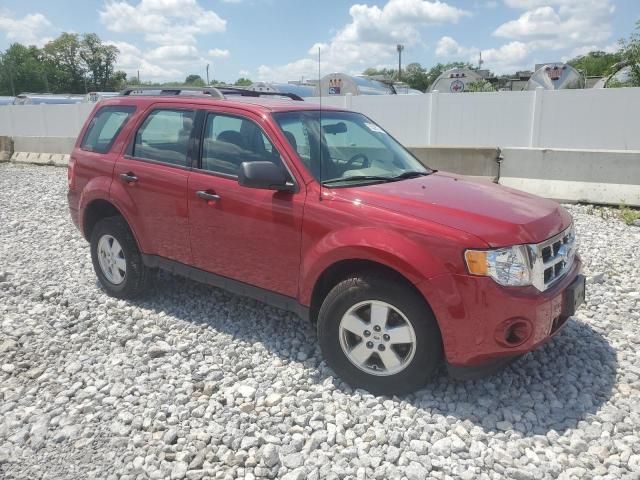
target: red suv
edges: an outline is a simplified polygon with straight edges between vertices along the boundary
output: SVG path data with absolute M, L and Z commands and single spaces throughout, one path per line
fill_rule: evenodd
M 291 100 L 224 94 L 212 89 L 207 92 L 130 92 L 98 103 L 80 134 L 69 162 L 69 202 L 72 219 L 90 244 L 93 263 L 99 282 L 110 295 L 126 299 L 142 293 L 155 269 L 161 268 L 293 311 L 316 322 L 320 345 L 327 363 L 347 382 L 375 393 L 394 394 L 418 390 L 444 360 L 453 376 L 468 378 L 486 373 L 541 345 L 557 332 L 583 301 L 585 289 L 571 216 L 557 203 L 487 182 L 428 169 L 371 119 L 358 113 Z

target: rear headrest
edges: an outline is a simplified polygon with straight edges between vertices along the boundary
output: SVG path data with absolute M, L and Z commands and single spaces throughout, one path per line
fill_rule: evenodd
M 182 120 L 183 122 L 183 129 L 191 131 L 190 130 L 192 129 L 193 125 L 193 118 L 186 116 L 184 116 Z

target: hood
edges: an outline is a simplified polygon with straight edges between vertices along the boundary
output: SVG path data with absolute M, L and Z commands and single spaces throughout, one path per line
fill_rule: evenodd
M 361 203 L 434 222 L 466 232 L 483 240 L 492 247 L 541 242 L 569 226 L 572 220 L 567 211 L 556 202 L 489 182 L 437 171 L 431 175 L 401 181 L 334 190 L 336 196 L 351 201 L 359 199 Z

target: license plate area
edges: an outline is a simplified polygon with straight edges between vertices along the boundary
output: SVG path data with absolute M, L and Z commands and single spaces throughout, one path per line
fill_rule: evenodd
M 567 287 L 563 294 L 563 303 L 562 316 L 565 317 L 573 316 L 577 310 L 585 301 L 585 285 L 586 277 L 583 275 L 578 275 L 574 281 Z

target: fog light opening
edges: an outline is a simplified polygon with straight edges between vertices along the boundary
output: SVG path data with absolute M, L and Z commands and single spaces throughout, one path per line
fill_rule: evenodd
M 530 333 L 529 328 L 527 322 L 515 322 L 509 325 L 506 329 L 504 333 L 504 339 L 505 343 L 511 346 L 516 346 L 521 344 L 525 342 L 528 338 Z

